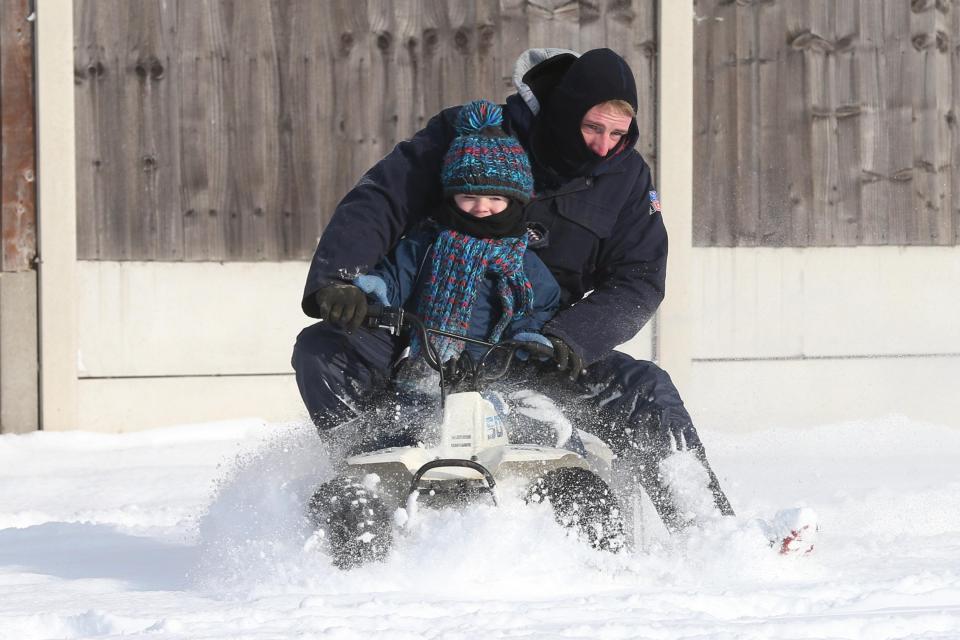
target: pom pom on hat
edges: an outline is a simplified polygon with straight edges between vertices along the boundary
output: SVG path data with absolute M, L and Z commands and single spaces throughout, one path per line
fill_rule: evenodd
M 467 135 L 480 132 L 484 129 L 494 127 L 501 127 L 503 120 L 501 106 L 485 100 L 476 100 L 462 107 L 458 115 L 456 126 L 458 135 Z
M 461 107 L 455 125 L 458 135 L 451 144 L 444 158 L 441 174 L 444 194 L 447 198 L 458 193 L 481 195 L 504 195 L 525 204 L 531 199 L 533 190 L 533 178 L 527 154 L 516 138 L 508 135 L 501 128 L 503 117 L 501 107 L 486 100 L 478 100 Z

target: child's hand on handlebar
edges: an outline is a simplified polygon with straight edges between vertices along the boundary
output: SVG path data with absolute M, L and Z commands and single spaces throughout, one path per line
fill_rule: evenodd
M 512 337 L 512 341 L 526 343 L 523 347 L 519 348 L 516 353 L 516 358 L 522 361 L 526 361 L 532 355 L 538 360 L 547 360 L 553 357 L 554 353 L 554 349 L 550 340 L 545 336 L 541 334 L 533 332 L 520 332 Z

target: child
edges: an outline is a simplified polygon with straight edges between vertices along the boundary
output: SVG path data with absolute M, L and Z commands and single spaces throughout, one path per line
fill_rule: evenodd
M 386 305 L 402 307 L 416 314 L 429 327 L 492 342 L 508 338 L 551 344 L 538 332 L 559 308 L 560 287 L 536 253 L 528 251 L 529 241 L 523 209 L 532 196 L 533 181 L 529 160 L 518 141 L 501 130 L 502 114 L 499 106 L 481 99 L 463 107 L 458 115 L 456 136 L 444 157 L 441 176 L 445 201 L 430 215 L 431 220 L 403 238 L 389 256 L 368 273 L 355 278 L 354 284 Z M 438 336 L 430 337 L 442 362 L 460 356 L 466 346 L 464 341 Z M 422 348 L 416 336 L 411 344 L 411 357 Z

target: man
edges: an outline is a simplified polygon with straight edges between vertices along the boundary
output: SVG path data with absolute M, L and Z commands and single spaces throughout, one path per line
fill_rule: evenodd
M 632 469 L 670 530 L 683 528 L 692 518 L 677 507 L 677 498 L 660 474 L 659 463 L 676 450 L 692 450 L 707 471 L 715 505 L 726 516 L 734 513 L 707 461 L 704 448 L 671 378 L 653 363 L 636 360 L 612 349 L 634 336 L 653 315 L 664 296 L 667 237 L 648 166 L 634 147 L 640 134 L 635 119 L 637 97 L 634 76 L 624 59 L 609 49 L 595 49 L 580 56 L 565 50 L 528 50 L 518 61 L 514 79 L 519 93 L 509 97 L 504 108 L 504 126 L 529 153 L 535 181 L 535 196 L 525 209 L 528 222 L 542 236 L 535 249 L 561 286 L 560 312 L 542 328 L 554 346 L 557 367 L 569 377 L 567 395 L 579 393 L 579 401 L 567 409 L 575 426 L 603 438 Z M 374 166 L 342 200 L 321 239 L 311 265 L 302 302 L 305 314 L 326 320 L 302 331 L 292 354 L 300 392 L 319 430 L 335 426 L 366 410 L 371 394 L 385 386 L 398 344 L 382 332 L 357 331 L 367 307 L 361 291 L 342 284 L 376 264 L 418 220 L 418 212 L 431 211 L 441 199 L 439 168 L 444 153 L 455 134 L 453 123 L 460 108 L 448 108 L 436 116 L 423 129 Z M 557 400 L 557 388 L 546 392 Z

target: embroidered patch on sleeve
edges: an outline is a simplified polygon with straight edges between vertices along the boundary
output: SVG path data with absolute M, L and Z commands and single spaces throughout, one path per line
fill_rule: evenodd
M 657 192 L 654 190 L 649 191 L 650 209 L 650 215 L 661 212 L 661 207 Z

